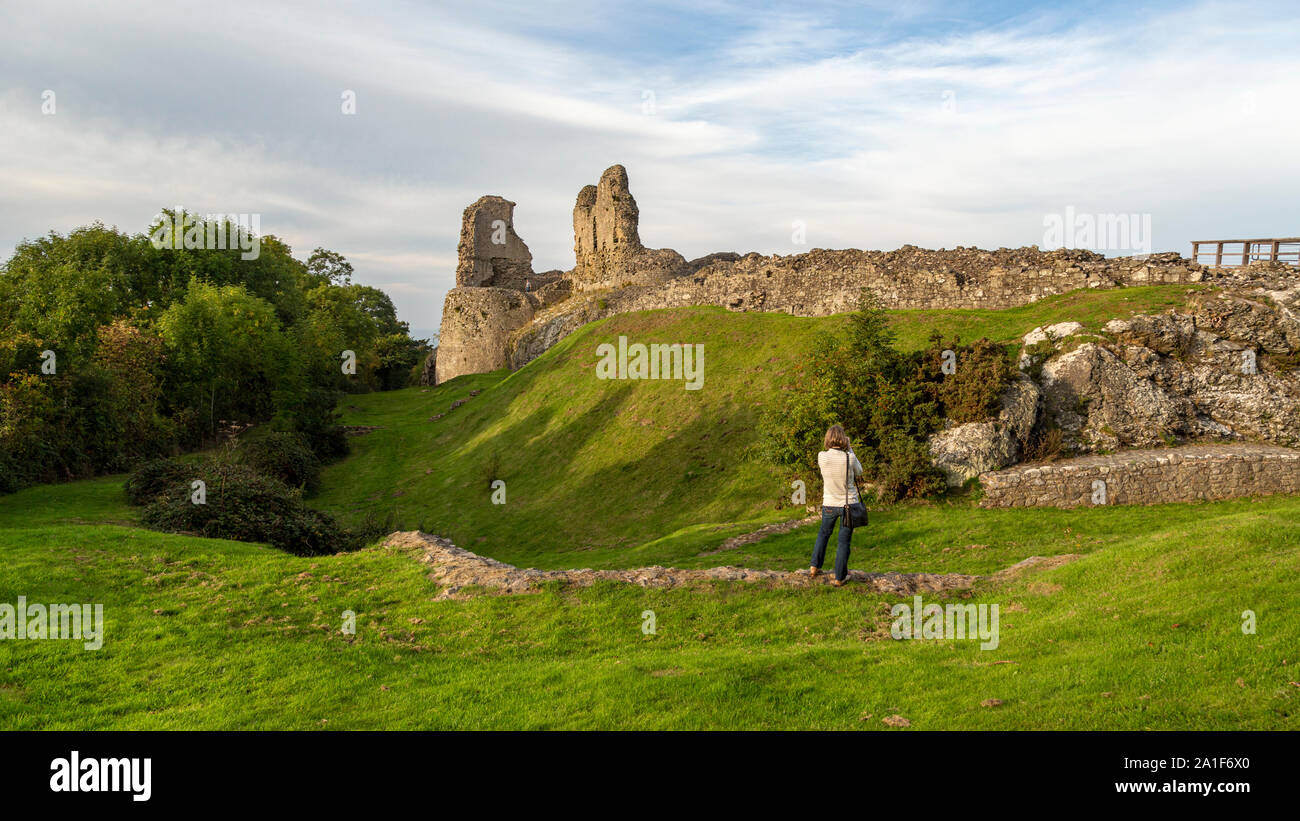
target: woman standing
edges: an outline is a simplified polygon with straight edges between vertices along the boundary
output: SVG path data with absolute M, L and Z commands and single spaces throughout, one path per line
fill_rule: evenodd
M 809 575 L 816 577 L 824 562 L 826 547 L 837 520 L 845 516 L 847 506 L 860 502 L 855 480 L 862 472 L 862 466 L 853 452 L 847 435 L 842 426 L 835 424 L 828 429 L 824 438 L 824 450 L 818 453 L 818 463 L 822 476 L 824 489 L 821 525 L 815 545 Z M 840 522 L 832 586 L 841 587 L 847 576 L 853 526 L 846 518 Z

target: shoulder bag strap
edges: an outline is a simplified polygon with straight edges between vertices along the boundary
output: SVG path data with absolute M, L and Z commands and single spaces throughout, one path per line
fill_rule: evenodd
M 845 503 L 846 517 L 847 515 L 847 511 L 850 504 L 849 484 L 850 480 L 850 457 L 848 451 L 845 451 L 846 459 L 846 469 L 845 486 L 844 490 L 845 494 Z

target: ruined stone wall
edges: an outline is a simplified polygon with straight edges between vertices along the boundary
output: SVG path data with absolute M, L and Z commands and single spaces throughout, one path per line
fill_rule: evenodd
M 524 292 L 508 288 L 486 287 L 466 287 L 449 290 L 445 301 L 435 368 L 436 380 L 440 383 L 464 374 L 483 373 L 508 366 L 507 345 L 510 333 L 528 323 L 534 316 L 535 305 Z
M 861 289 L 870 288 L 889 309 L 1009 308 L 1078 289 L 1199 282 L 1205 269 L 1175 254 L 1112 258 L 1081 250 L 1040 251 L 1035 248 L 987 250 L 968 248 L 934 251 L 907 246 L 892 252 L 815 249 L 804 254 L 787 256 L 750 254 L 734 259 L 717 259 L 688 274 L 659 285 L 624 288 L 596 294 L 583 294 L 538 317 L 535 323 L 511 336 L 511 367 L 520 367 L 584 324 L 614 314 L 643 310 L 702 305 L 720 306 L 736 311 L 778 311 L 800 316 L 823 316 L 855 310 Z
M 533 272 L 531 252 L 513 228 L 514 202 L 489 194 L 467 207 L 463 213 L 456 273 L 457 287 L 446 295 L 440 329 L 441 343 L 426 362 L 422 377 L 432 385 L 469 373 L 481 373 L 509 365 L 509 335 L 531 321 L 536 311 L 569 298 L 571 283 L 561 271 Z
M 573 215 L 576 267 L 570 272 L 533 273 L 529 249 L 513 230 L 513 203 L 498 196 L 483 197 L 464 211 L 456 282 L 459 288 L 494 287 L 523 291 L 535 315 L 523 319 L 522 311 L 465 326 L 463 316 L 453 312 L 467 297 L 450 294 L 443 317 L 444 339 L 461 340 L 445 360 L 440 352 L 435 371 L 440 382 L 472 371 L 470 362 L 484 361 L 521 367 L 582 325 L 615 313 L 709 304 L 737 311 L 778 311 L 800 316 L 822 316 L 855 310 L 861 289 L 870 288 L 890 309 L 1009 308 L 1081 288 L 1198 282 L 1206 269 L 1173 253 L 1111 259 L 1083 250 L 1040 251 L 1036 248 L 985 250 L 970 247 L 934 251 L 908 246 L 891 252 L 817 249 L 794 255 L 715 253 L 688 263 L 672 249 L 646 249 L 638 234 L 639 209 L 629 189 L 626 169 L 616 164 L 579 192 Z M 485 349 L 471 354 L 474 344 Z
M 980 506 L 994 508 L 1047 506 L 1069 508 L 1094 505 L 1095 482 L 1105 482 L 1105 504 L 1150 504 L 1224 499 L 1244 496 L 1300 493 L 1300 451 L 1272 445 L 1227 445 L 1191 446 L 1122 452 L 1118 454 L 1085 457 L 1053 463 L 1018 466 L 981 475 L 980 480 L 985 493 Z
M 532 271 L 532 255 L 527 246 L 514 230 L 513 221 L 514 203 L 498 196 L 483 196 L 465 209 L 458 248 L 458 263 L 456 271 L 456 287 L 508 287 L 522 290 Z

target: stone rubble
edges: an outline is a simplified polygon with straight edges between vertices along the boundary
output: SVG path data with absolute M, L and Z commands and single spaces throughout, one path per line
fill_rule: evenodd
M 443 588 L 434 600 L 467 598 L 477 591 L 501 594 L 533 592 L 548 581 L 583 587 L 602 581 L 622 582 L 650 588 L 673 588 L 718 581 L 757 583 L 770 587 L 808 588 L 829 583 L 829 573 L 812 578 L 804 571 L 757 570 L 734 566 L 727 566 L 704 569 L 678 569 L 655 566 L 626 570 L 556 570 L 522 569 L 467 551 L 440 537 L 418 531 L 391 533 L 384 544 L 390 548 L 415 549 L 431 568 L 430 579 Z M 1033 567 L 1054 568 L 1079 557 L 1068 554 L 1049 557 L 1031 557 L 991 576 L 948 574 L 849 571 L 850 589 L 897 596 L 968 589 L 979 581 L 1009 579 Z

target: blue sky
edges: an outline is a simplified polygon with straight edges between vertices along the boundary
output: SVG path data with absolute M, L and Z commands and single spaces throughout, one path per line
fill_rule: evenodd
M 460 210 L 484 193 L 517 201 L 516 228 L 533 250 L 537 270 L 573 266 L 571 212 L 576 192 L 616 161 L 627 166 L 646 245 L 675 248 L 689 258 L 720 250 L 796 253 L 811 248 L 1043 244 L 1046 215 L 1065 213 L 1150 215 L 1153 249 L 1188 252 L 1190 239 L 1300 234 L 1300 89 L 1299 8 L 1293 3 L 1081 3 L 771 3 L 322 3 L 258 2 L 127 4 L 108 2 L 4 3 L 0 47 L 0 246 L 97 220 L 138 231 L 165 205 L 205 212 L 259 213 L 264 230 L 282 237 L 304 258 L 318 244 L 348 255 L 363 282 L 385 288 L 414 329 L 436 328 L 445 291 L 452 286 Z M 341 114 L 342 91 L 356 92 L 357 114 Z M 791 243 L 794 223 L 806 225 L 807 246 Z M 42 114 L 42 93 L 55 92 L 56 113 Z

